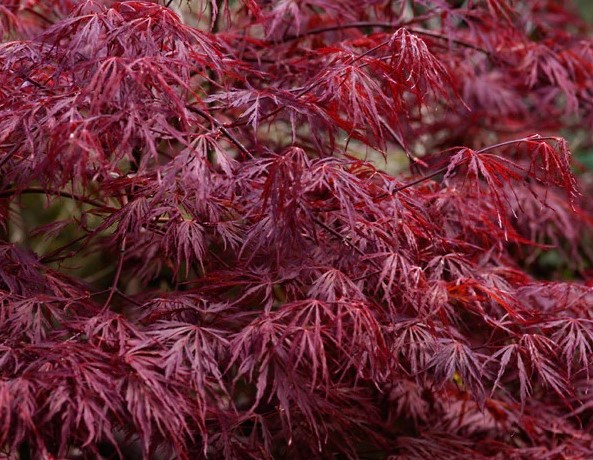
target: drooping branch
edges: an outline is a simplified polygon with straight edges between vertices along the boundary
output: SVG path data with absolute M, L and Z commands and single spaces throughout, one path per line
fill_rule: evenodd
M 202 110 L 192 105 L 186 105 L 187 109 L 199 115 L 205 119 L 209 121 L 232 143 L 236 146 L 243 155 L 249 158 L 254 158 L 253 154 L 236 138 L 224 124 L 219 121 L 213 116 Z
M 408 27 L 399 23 L 368 21 L 361 21 L 344 24 L 339 24 L 306 30 L 296 35 L 288 35 L 278 40 L 271 41 L 271 43 L 283 43 L 298 40 L 310 36 L 322 34 L 328 32 L 351 29 L 373 28 L 371 27 L 396 30 L 403 27 L 412 33 L 425 36 L 442 41 L 444 41 L 482 53 L 490 57 L 494 57 L 491 52 L 479 46 L 461 39 L 456 39 L 434 31 L 413 27 Z
M 56 196 L 91 205 L 98 208 L 104 208 L 108 210 L 109 208 L 106 204 L 79 194 L 74 193 L 61 190 L 53 190 L 40 187 L 29 186 L 29 187 L 22 189 L 7 189 L 0 192 L 0 198 L 11 198 L 23 194 L 38 194 L 52 196 Z

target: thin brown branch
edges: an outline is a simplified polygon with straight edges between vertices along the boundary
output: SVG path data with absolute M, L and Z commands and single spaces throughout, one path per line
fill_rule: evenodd
M 0 192 L 0 198 L 10 198 L 22 194 L 39 194 L 57 196 L 69 199 L 102 208 L 107 207 L 104 203 L 73 193 L 60 190 L 45 189 L 41 187 L 32 187 L 34 186 L 23 189 L 8 189 Z
M 254 157 L 251 153 L 227 128 L 224 124 L 219 121 L 214 117 L 206 112 L 194 106 L 190 105 L 186 105 L 187 109 L 197 114 L 211 122 L 225 137 L 238 148 L 241 153 L 250 158 L 253 159 Z
M 103 311 L 107 310 L 112 299 L 114 295 L 118 290 L 117 288 L 122 272 L 125 255 L 127 238 L 124 236 L 120 244 L 118 261 L 115 274 L 109 294 L 103 306 Z
M 276 42 L 282 43 L 297 40 L 308 36 L 321 34 L 328 32 L 356 28 L 374 27 L 388 29 L 398 29 L 406 26 L 401 24 L 396 24 L 388 22 L 362 21 L 350 23 L 311 29 L 296 35 L 289 35 Z M 487 55 L 492 56 L 491 52 L 474 44 L 463 40 L 451 38 L 439 33 L 419 28 L 407 28 L 410 32 L 449 42 L 459 46 L 469 48 Z
M 344 236 L 340 233 L 323 222 L 317 217 L 312 217 L 313 221 L 318 225 L 333 235 L 337 238 L 344 244 L 352 249 L 360 255 L 366 258 L 367 254 L 359 248 L 351 243 L 348 238 Z M 379 270 L 382 268 L 372 259 L 368 259 L 373 266 Z
M 477 154 L 481 154 L 495 149 L 525 142 L 542 141 L 558 141 L 558 137 L 548 136 L 543 136 L 536 135 L 515 140 L 511 140 L 485 147 L 476 151 Z M 447 171 L 450 165 L 446 165 L 427 175 L 421 177 L 396 188 L 390 192 L 386 192 L 374 198 L 379 199 L 392 195 L 431 179 Z

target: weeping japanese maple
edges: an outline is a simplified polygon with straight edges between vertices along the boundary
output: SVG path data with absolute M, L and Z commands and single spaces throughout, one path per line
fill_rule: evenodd
M 549 0 L 390 0 L 177 1 L 13 0 L 0 4 L 0 453 L 6 458 L 203 458 L 584 459 L 593 457 L 593 353 L 592 228 L 587 177 L 571 159 L 567 137 L 590 149 L 593 118 L 593 41 L 575 9 Z

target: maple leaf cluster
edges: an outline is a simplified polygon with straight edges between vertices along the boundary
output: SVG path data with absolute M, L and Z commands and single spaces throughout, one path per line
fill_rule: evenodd
M 593 113 L 593 42 L 574 8 L 549 0 L 289 0 L 197 1 L 181 20 L 181 1 L 10 0 L 0 3 L 0 454 L 6 459 L 203 458 L 580 459 L 593 458 L 593 295 L 591 278 L 593 214 L 565 136 L 581 135 L 581 148 L 589 148 Z

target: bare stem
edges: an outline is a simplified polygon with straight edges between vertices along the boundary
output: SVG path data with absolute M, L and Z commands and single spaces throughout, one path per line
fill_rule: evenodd
M 186 108 L 191 111 L 210 121 L 214 126 L 218 129 L 246 156 L 252 159 L 255 158 L 244 145 L 227 129 L 224 124 L 219 121 L 214 117 L 206 112 L 196 107 L 191 105 L 187 105 Z
M 9 189 L 0 192 L 0 198 L 8 198 L 20 194 L 42 194 L 62 197 L 94 206 L 104 208 L 106 205 L 100 202 L 74 193 L 58 190 L 45 189 L 41 187 L 30 187 L 23 189 Z

